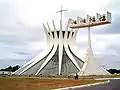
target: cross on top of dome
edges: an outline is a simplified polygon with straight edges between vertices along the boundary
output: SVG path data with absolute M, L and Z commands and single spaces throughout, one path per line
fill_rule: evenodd
M 61 8 L 61 10 L 56 12 L 56 13 L 60 12 L 61 19 L 60 22 L 60 28 L 62 31 L 62 15 L 63 11 L 67 11 L 67 9 L 62 9 L 62 5 Z

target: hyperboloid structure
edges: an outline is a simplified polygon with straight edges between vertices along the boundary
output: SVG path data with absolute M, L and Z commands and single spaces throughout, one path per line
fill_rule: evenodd
M 111 13 L 107 12 L 107 14 L 99 15 L 101 14 L 95 14 L 97 15 L 92 17 L 88 15 L 87 14 L 87 18 L 82 18 L 78 17 L 77 20 L 69 19 L 65 30 L 62 29 L 62 12 L 63 11 L 61 8 L 61 12 L 60 29 L 56 29 L 56 27 L 53 20 L 52 24 L 53 22 L 53 29 L 51 28 L 50 27 L 48 23 L 47 22 L 47 27 L 43 24 L 44 31 L 46 36 L 46 40 L 47 44 L 43 51 L 37 56 L 24 65 L 12 74 L 23 75 L 47 75 L 45 76 L 54 75 L 71 75 L 77 73 L 80 75 L 109 75 L 109 73 L 100 65 L 99 64 L 97 60 L 95 60 L 91 46 L 91 40 L 90 31 L 90 27 L 96 26 L 99 25 L 107 24 L 111 23 Z M 85 28 L 87 27 L 88 29 L 88 46 L 87 51 L 86 58 L 81 58 L 79 55 L 79 49 L 77 49 L 76 42 L 76 36 L 79 29 L 80 28 Z

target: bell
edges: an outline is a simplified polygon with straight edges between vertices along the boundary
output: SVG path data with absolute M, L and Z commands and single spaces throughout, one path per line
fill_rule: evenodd
M 77 22 L 75 21 L 72 23 L 77 24 Z
M 83 19 L 83 23 L 86 23 L 86 21 L 87 20 Z
M 101 18 L 100 16 L 99 21 L 102 21 L 102 17 Z
M 92 19 L 90 16 L 89 21 L 91 24 Z
M 92 22 L 95 22 L 96 21 L 94 16 L 93 18 L 92 16 Z
M 102 16 L 102 21 L 105 21 L 106 19 L 105 15 Z

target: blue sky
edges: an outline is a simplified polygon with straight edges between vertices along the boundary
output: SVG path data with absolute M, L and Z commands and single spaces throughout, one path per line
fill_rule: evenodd
M 76 20 L 77 16 L 85 17 L 86 14 L 93 15 L 97 13 L 106 13 L 106 11 L 110 11 L 112 14 L 112 23 L 109 25 L 95 27 L 91 28 L 93 50 L 95 58 L 96 59 L 102 64 L 100 65 L 105 65 L 106 68 L 115 68 L 120 69 L 120 39 L 119 41 L 120 35 L 120 20 L 119 22 L 120 15 L 120 11 L 119 13 L 120 7 L 120 1 L 118 0 L 70 0 L 20 0 L 0 0 L 0 63 L 0 68 L 4 68 L 9 66 L 12 65 L 22 65 L 38 54 L 43 51 L 44 45 L 44 33 L 42 25 L 43 22 L 44 24 L 47 20 L 50 24 L 52 20 L 55 20 L 57 26 L 59 29 L 59 21 L 60 17 L 58 13 L 55 12 L 59 10 L 60 10 L 60 6 L 62 5 L 64 9 L 68 9 L 68 11 L 64 12 L 63 17 L 63 25 L 64 27 L 69 17 L 70 17 Z M 79 48 L 80 53 L 86 53 L 87 45 L 87 29 L 80 29 L 77 36 L 77 44 Z

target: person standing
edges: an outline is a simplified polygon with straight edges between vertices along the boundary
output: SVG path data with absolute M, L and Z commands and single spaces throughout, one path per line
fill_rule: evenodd
M 77 72 L 74 76 L 75 80 L 78 80 L 78 75 Z
M 76 80 L 78 80 L 78 74 L 76 72 Z

